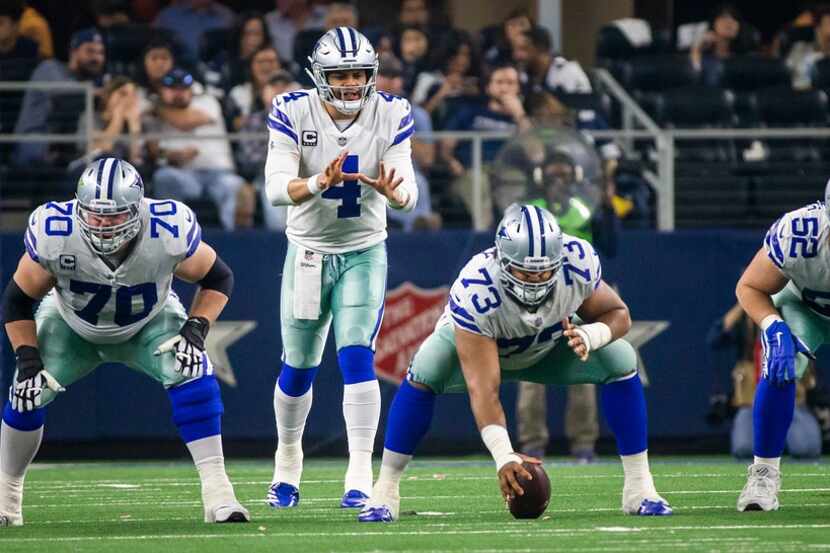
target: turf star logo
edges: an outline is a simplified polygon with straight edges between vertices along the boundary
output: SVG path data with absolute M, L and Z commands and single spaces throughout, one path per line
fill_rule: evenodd
M 243 320 L 241 321 L 217 321 L 212 325 L 206 340 L 206 350 L 214 366 L 214 374 L 219 380 L 232 387 L 237 386 L 234 370 L 227 352 L 227 349 L 244 336 L 252 331 L 257 325 L 256 321 Z

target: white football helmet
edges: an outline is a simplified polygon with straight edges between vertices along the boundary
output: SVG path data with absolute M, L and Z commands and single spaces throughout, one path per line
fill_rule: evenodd
M 322 100 L 344 114 L 354 114 L 359 112 L 375 92 L 378 67 L 378 57 L 371 43 L 362 33 L 351 27 L 337 27 L 326 32 L 317 42 L 312 53 L 308 58 L 311 67 L 306 69 L 306 73 L 310 76 L 316 87 Z M 366 71 L 367 81 L 360 92 L 360 99 L 347 101 L 342 99 L 342 95 L 335 94 L 340 87 L 333 87 L 329 84 L 326 72 L 335 71 L 356 70 Z
M 137 235 L 141 227 L 139 207 L 144 195 L 144 188 L 142 178 L 134 167 L 127 162 L 116 158 L 102 158 L 89 164 L 80 177 L 77 187 L 75 217 L 82 231 L 82 235 L 94 251 L 102 255 L 112 254 Z M 127 214 L 126 220 L 115 225 L 105 226 L 94 225 L 90 221 L 90 215 L 110 216 Z

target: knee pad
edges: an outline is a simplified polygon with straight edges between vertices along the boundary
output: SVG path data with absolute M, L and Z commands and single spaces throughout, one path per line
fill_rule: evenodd
M 289 396 L 298 397 L 303 395 L 308 392 L 318 371 L 319 367 L 314 367 L 306 369 L 298 369 L 283 363 L 282 367 L 278 380 L 278 385 L 282 392 Z
M 20 412 L 13 409 L 9 400 L 4 404 L 2 419 L 8 426 L 21 431 L 31 431 L 36 430 L 44 425 L 46 412 L 45 408 L 40 408 L 27 412 Z
M 374 368 L 374 353 L 370 348 L 363 346 L 348 346 L 338 350 L 338 361 L 345 384 L 354 384 L 376 379 Z
M 223 409 L 219 386 L 215 376 L 209 375 L 173 388 L 168 390 L 172 406 L 174 422 L 178 428 L 183 439 L 186 443 L 221 433 L 221 417 Z

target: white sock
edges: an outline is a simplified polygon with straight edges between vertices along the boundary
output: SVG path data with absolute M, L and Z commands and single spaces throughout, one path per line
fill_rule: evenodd
M 24 477 L 27 470 L 39 449 L 43 434 L 43 426 L 35 430 L 29 431 L 22 431 L 14 428 L 4 422 L 0 424 L 0 471 L 13 477 Z
M 377 489 L 390 490 L 394 490 L 394 495 L 398 495 L 399 484 L 405 470 L 413 456 L 396 452 L 384 448 L 381 465 L 376 485 Z
M 278 439 L 278 445 L 275 455 L 275 468 L 272 483 L 281 482 L 298 487 L 301 479 L 303 455 L 302 448 L 302 437 L 307 418 L 312 404 L 312 387 L 302 396 L 290 396 L 284 393 L 277 383 L 274 394 L 274 407 Z
M 20 476 L 14 477 L 0 472 L 0 513 L 9 516 L 13 518 L 22 517 L 22 507 L 23 485 L 25 476 Z
M 344 487 L 345 491 L 356 489 L 368 495 L 372 492 L 372 455 L 375 437 L 379 420 L 381 403 L 379 385 L 377 379 L 344 386 L 343 403 L 343 414 L 346 426 L 349 451 L 349 462 L 345 478 Z
M 644 494 L 648 497 L 658 495 L 654 486 L 652 477 L 649 467 L 647 449 L 637 454 L 620 456 L 624 470 L 625 480 L 625 488 L 642 489 Z
M 781 457 L 770 458 L 766 458 L 755 456 L 754 459 L 754 464 L 765 464 L 771 466 L 780 471 L 780 467 Z
M 192 441 L 186 444 L 190 452 L 200 477 L 203 503 L 206 509 L 228 504 L 236 501 L 233 488 L 226 474 L 220 434 Z

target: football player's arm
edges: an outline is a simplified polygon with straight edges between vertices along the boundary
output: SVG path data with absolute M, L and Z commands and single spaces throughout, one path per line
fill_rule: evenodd
M 631 327 L 632 322 L 628 308 L 615 291 L 601 279 L 598 287 L 582 304 L 576 312 L 585 323 L 574 327 L 566 318 L 564 325 L 565 329 L 564 334 L 568 340 L 568 344 L 583 361 L 587 360 L 589 352 L 600 348 L 612 341 L 625 335 Z
M 15 273 L 7 286 L 3 295 L 2 308 L 2 318 L 5 324 L 5 330 L 14 352 L 21 346 L 37 347 L 37 336 L 34 318 L 35 304 L 46 295 L 55 284 L 55 278 L 45 269 L 31 258 L 28 254 L 24 254 L 21 258 Z
M 412 150 L 411 139 L 407 139 L 389 148 L 384 155 L 383 160 L 386 171 L 402 180 L 390 193 L 387 197 L 389 206 L 396 210 L 411 211 L 417 205 L 418 191 L 412 159 Z
M 789 280 L 770 259 L 765 249 L 761 247 L 738 281 L 736 288 L 736 296 L 741 306 L 752 319 L 757 324 L 763 328 L 765 319 L 769 317 L 780 318 L 780 314 L 774 306 L 772 301 L 771 296 L 783 289 Z
M 190 312 L 190 318 L 204 318 L 211 324 L 218 318 L 228 301 L 232 291 L 234 279 L 232 271 L 208 244 L 201 242 L 193 254 L 178 265 L 175 271 L 177 277 L 187 282 L 198 283 L 200 287 L 195 296 L 191 305 Z

